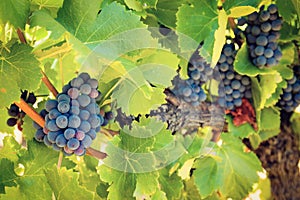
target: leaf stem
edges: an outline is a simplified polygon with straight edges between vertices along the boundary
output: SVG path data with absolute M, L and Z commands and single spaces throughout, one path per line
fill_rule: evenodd
M 99 151 L 92 148 L 87 148 L 86 150 L 86 154 L 94 157 L 100 160 L 104 159 L 106 156 L 107 158 L 107 154 Z
M 119 134 L 119 132 L 118 131 L 114 131 L 109 129 L 101 128 L 100 132 L 108 136 L 114 136 Z
M 60 169 L 62 163 L 63 157 L 63 152 L 61 151 L 60 150 L 59 155 L 57 166 L 57 169 Z
M 17 30 L 17 32 L 18 36 L 21 42 L 21 43 L 26 44 L 27 44 L 27 42 L 23 33 L 19 27 Z
M 42 80 L 47 87 L 50 91 L 55 97 L 58 95 L 58 91 L 56 89 L 50 81 L 49 79 L 43 71 L 41 69 L 41 73 L 43 74 Z

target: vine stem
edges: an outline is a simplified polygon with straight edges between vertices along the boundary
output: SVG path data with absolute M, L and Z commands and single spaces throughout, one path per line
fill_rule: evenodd
M 17 30 L 17 32 L 18 36 L 21 42 L 21 43 L 26 44 L 27 44 L 27 42 L 23 33 L 19 27 Z
M 50 81 L 49 79 L 43 71 L 41 69 L 42 76 L 43 74 L 42 80 L 43 82 L 50 91 L 55 97 L 58 95 L 58 91 L 56 89 Z
M 22 99 L 21 98 L 19 102 L 13 102 L 22 110 L 32 119 L 39 125 L 42 127 L 44 127 L 45 120 L 31 107 Z

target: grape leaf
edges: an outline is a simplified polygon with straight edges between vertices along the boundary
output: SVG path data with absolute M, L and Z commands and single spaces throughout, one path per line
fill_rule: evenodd
M 282 65 L 286 67 L 288 65 L 292 64 L 294 60 L 295 56 L 295 45 L 292 43 L 288 43 L 284 44 L 280 46 L 282 52 L 282 56 L 283 55 L 281 59 L 280 60 L 279 65 L 280 67 Z M 276 68 L 275 69 L 277 69 L 276 67 L 278 66 L 278 65 L 274 67 Z M 290 76 L 292 77 L 291 74 Z
M 13 187 L 17 186 L 16 182 L 17 176 L 14 171 L 14 163 L 11 161 L 5 158 L 1 158 L 0 161 L 0 171 L 1 169 L 0 178 L 0 194 L 3 193 L 5 193 L 5 187 Z
M 17 199 L 22 200 L 28 198 L 24 195 L 26 194 L 23 194 L 19 188 L 19 186 L 15 186 L 17 187 L 9 187 L 5 188 L 6 193 L 2 195 L 0 192 L 0 198 L 3 200 L 8 200 Z
M 228 10 L 232 8 L 242 6 L 246 6 L 257 7 L 259 5 L 260 1 L 261 0 L 226 0 L 224 4 L 223 2 L 223 6 L 225 10 Z
M 221 134 L 222 145 L 217 151 L 217 155 L 223 160 L 218 164 L 218 168 L 216 176 L 217 178 L 217 184 L 220 188 L 220 191 L 223 197 L 230 197 L 234 199 L 241 199 L 245 197 L 252 189 L 252 185 L 257 182 L 258 182 L 259 178 L 257 172 L 262 170 L 261 164 L 259 160 L 253 152 L 247 152 L 247 153 L 243 151 L 243 145 L 242 141 L 236 138 L 230 134 Z
M 19 151 L 21 147 L 14 138 L 15 137 L 10 136 L 6 136 L 3 140 L 3 146 L 4 147 L 0 148 L 0 158 L 6 158 L 10 160 L 11 161 L 16 162 L 18 159 L 18 155 L 17 157 L 18 151 Z
M 31 10 L 35 11 L 36 10 L 40 10 L 45 9 L 50 11 L 52 16 L 55 17 L 57 17 L 56 16 L 58 9 L 62 7 L 64 0 L 31 0 Z
M 156 164 L 161 164 L 156 155 L 156 153 L 160 153 L 163 152 L 163 147 L 170 143 L 171 145 L 173 142 L 173 137 L 167 137 L 167 135 L 171 135 L 167 129 L 165 124 L 152 118 L 144 119 L 146 118 L 141 118 L 141 123 L 133 123 L 131 129 L 126 127 L 120 131 L 120 135 L 114 138 L 112 142 L 108 144 L 105 151 L 109 156 L 103 160 L 106 165 L 111 166 L 121 171 L 134 173 L 141 172 L 146 172 L 156 170 L 157 168 Z M 160 145 L 162 144 L 167 144 L 162 147 Z M 158 149 L 159 146 L 162 149 Z
M 28 0 L 3 0 L 1 1 L 0 2 L 0 23 L 4 24 L 8 22 L 9 22 L 17 28 L 25 29 L 25 24 L 27 20 L 29 14 L 30 4 Z
M 185 181 L 184 184 L 184 188 L 182 192 L 182 195 L 180 199 L 185 200 L 201 199 L 199 192 L 197 189 L 197 188 L 194 182 L 194 178 L 193 177 L 191 178 L 190 179 Z
M 183 190 L 183 186 L 182 179 L 175 173 L 174 173 L 170 175 L 169 172 L 168 167 L 164 168 L 159 171 L 160 175 L 159 177 L 159 181 L 161 188 L 162 191 L 164 191 L 167 197 L 167 199 L 178 199 L 180 196 L 182 188 Z
M 249 6 L 237 6 L 239 7 L 234 7 L 229 10 L 230 11 L 230 15 L 229 13 L 228 17 L 237 18 L 239 17 L 248 15 L 257 10 L 256 9 L 256 8 Z
M 171 28 L 175 28 L 176 26 L 176 14 L 178 10 L 179 6 L 181 6 L 187 0 L 168 1 L 170 0 L 158 0 L 156 7 L 156 9 L 151 9 L 146 12 L 148 12 L 155 15 L 157 18 L 158 22 L 159 22 L 164 25 Z
M 19 162 L 23 165 L 25 169 L 23 175 L 15 179 L 15 180 L 19 186 L 17 193 L 25 194 L 27 198 L 34 199 L 43 199 L 47 198 L 51 199 L 52 193 L 50 189 L 45 176 L 44 177 L 43 169 L 53 165 L 53 163 L 56 163 L 58 158 L 58 153 L 48 148 L 43 144 L 39 144 L 36 142 L 30 141 L 26 144 L 28 145 L 28 151 L 24 152 L 20 156 Z M 66 166 L 69 168 L 74 167 L 74 163 L 66 159 L 64 159 L 61 166 Z M 31 190 L 34 185 L 35 190 Z M 44 191 L 42 193 L 34 191 Z M 16 192 L 15 190 L 11 190 L 11 192 Z
M 282 80 L 282 79 L 279 73 L 277 71 L 275 74 L 269 75 L 270 74 L 262 75 L 261 74 L 260 79 L 261 93 L 260 106 L 255 108 L 259 109 L 263 109 L 264 106 L 265 108 L 266 100 L 273 96 L 271 95 L 276 92 L 276 89 L 278 85 Z
M 261 119 L 259 123 L 260 123 L 260 130 L 273 130 L 280 131 L 280 112 L 276 109 L 272 107 L 268 108 L 264 108 L 262 111 L 261 109 L 261 115 L 260 119 Z
M 260 130 L 259 133 L 260 141 L 263 141 L 268 140 L 268 139 L 277 135 L 280 133 L 280 130 L 275 130 L 275 129 L 273 130 Z
M 100 2 L 96 0 L 91 0 L 83 2 L 79 0 L 65 0 L 64 3 L 63 8 L 59 11 L 57 20 L 71 33 L 85 44 L 92 48 L 102 41 L 116 34 L 129 30 L 136 28 L 141 28 L 146 27 L 140 21 L 138 16 L 129 11 L 126 11 L 124 6 L 114 2 L 107 6 L 102 9 L 100 14 L 97 16 L 100 6 Z M 68 20 L 72 17 L 72 21 Z
M 217 180 L 217 176 L 216 178 L 217 172 L 217 161 L 210 157 L 203 157 L 205 158 L 198 159 L 196 163 L 195 164 L 195 168 L 196 168 L 193 173 L 194 181 L 197 188 L 202 198 L 205 198 L 212 194 L 213 192 L 214 191 L 218 189 Z
M 32 47 L 22 44 L 15 43 L 9 50 L 4 47 L 1 48 L 1 52 L 0 54 L 1 58 L 0 77 L 0 108 L 7 107 L 14 101 L 19 101 L 20 95 L 20 89 L 26 89 L 30 91 L 37 89 L 42 77 L 39 66 L 39 61 L 31 53 Z M 34 79 L 31 77 L 35 77 Z
M 106 68 L 102 75 L 101 79 L 105 79 L 107 81 L 119 77 L 121 78 L 118 83 L 118 87 L 112 92 L 112 98 L 117 100 L 117 106 L 122 108 L 122 110 L 127 114 L 131 114 L 136 115 L 149 113 L 150 109 L 155 109 L 159 105 L 165 102 L 165 96 L 163 92 L 165 88 L 171 86 L 171 81 L 176 74 L 176 70 L 178 66 L 179 61 L 176 56 L 170 52 L 157 50 L 147 50 L 138 55 L 144 58 L 136 61 L 133 57 L 133 62 L 122 60 L 123 66 L 117 65 L 111 65 L 110 67 Z M 149 83 L 154 85 L 157 87 L 151 87 Z M 138 103 L 143 101 L 143 105 Z
M 253 77 L 254 77 L 260 74 L 275 74 L 276 72 L 276 71 L 270 68 L 264 68 L 260 69 L 252 64 L 250 60 L 246 43 L 244 43 L 241 48 L 238 52 L 235 59 L 234 64 L 234 69 L 239 73 L 243 75 L 247 75 Z
M 294 133 L 298 135 L 299 138 L 300 136 L 300 122 L 299 124 L 300 120 L 300 113 L 296 112 L 294 112 L 290 119 L 292 130 L 293 128 Z
M 283 22 L 282 29 L 280 31 L 280 36 L 279 40 L 284 42 L 288 42 L 292 40 L 296 40 L 299 41 L 300 39 L 299 33 L 300 31 L 297 27 L 291 25 L 286 22 Z
M 248 123 L 245 123 L 239 126 L 238 127 L 234 125 L 231 117 L 227 116 L 226 115 L 226 120 L 228 124 L 228 132 L 232 134 L 232 135 L 236 137 L 245 138 L 249 136 L 250 135 L 255 133 L 255 131 L 252 126 Z
M 218 22 L 217 1 L 193 1 L 191 5 L 182 5 L 179 9 L 177 13 L 177 31 L 182 34 L 179 34 L 179 43 L 182 50 L 184 51 L 197 48 L 198 44 L 202 41 L 210 43 L 214 43 L 215 42 L 213 38 L 209 36 L 217 30 L 219 26 Z M 211 53 L 213 48 L 208 48 L 205 52 Z M 200 55 L 205 57 L 204 53 Z M 196 40 L 191 42 L 191 39 Z
M 226 41 L 225 35 L 227 24 L 228 17 L 225 11 L 223 9 L 218 11 L 218 28 L 219 29 L 215 30 L 214 34 L 210 34 L 206 40 L 207 41 L 215 41 L 213 42 L 204 42 L 204 44 L 200 49 L 200 54 L 205 58 L 207 62 L 211 63 L 211 67 L 215 67 L 215 66 L 219 59 L 222 51 L 222 49 Z
M 253 97 L 252 97 L 254 102 L 254 106 L 256 109 L 257 111 L 260 106 L 262 95 L 261 92 L 262 94 L 262 89 L 257 78 L 252 77 L 251 80 L 251 89 Z
M 80 186 L 78 180 L 79 174 L 75 172 L 72 171 L 74 170 L 68 170 L 64 167 L 59 169 L 58 170 L 56 165 L 53 165 L 53 167 L 45 169 L 44 174 L 57 200 L 58 199 L 94 199 L 95 194 L 85 189 L 84 187 Z M 73 191 L 81 191 L 79 192 L 73 193 L 75 192 Z
M 110 185 L 108 189 L 109 193 L 107 199 L 117 200 L 128 199 L 135 199 L 134 196 L 138 198 L 138 199 L 142 199 L 142 197 L 149 197 L 150 195 L 154 195 L 159 186 L 158 183 L 158 172 L 142 173 L 128 173 L 120 171 L 107 167 L 103 165 L 99 167 L 99 172 L 101 179 L 105 182 L 109 183 Z M 147 184 L 144 184 L 146 180 Z
M 283 88 L 286 88 L 287 84 L 287 82 L 285 81 L 281 81 L 283 82 L 278 83 L 276 90 L 272 95 L 271 97 L 266 100 L 265 107 L 269 107 L 275 105 L 278 101 L 280 97 L 281 94 L 283 94 Z
M 283 17 L 284 21 L 291 22 L 296 19 L 295 15 L 297 15 L 297 11 L 299 14 L 299 4 L 300 2 L 296 0 L 289 0 L 285 1 L 280 1 L 276 2 L 276 6 L 277 5 L 279 10 L 279 14 Z
M 162 191 L 158 190 L 157 190 L 155 194 L 152 196 L 151 200 L 167 200 L 166 194 Z

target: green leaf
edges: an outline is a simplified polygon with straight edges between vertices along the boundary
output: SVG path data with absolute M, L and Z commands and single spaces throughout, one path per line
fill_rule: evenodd
M 158 0 L 156 7 L 156 9 L 152 9 L 147 12 L 154 14 L 157 18 L 158 21 L 162 24 L 168 27 L 173 28 L 175 29 L 176 25 L 176 14 L 178 10 L 178 8 L 187 0 L 168 1 L 170 0 Z
M 201 199 L 199 192 L 194 182 L 194 178 L 193 177 L 188 180 L 184 182 L 184 188 L 182 192 L 182 195 L 180 199 L 185 200 L 192 200 Z
M 230 12 L 231 13 L 227 16 L 230 17 L 236 18 L 248 15 L 254 12 L 255 10 L 256 12 L 256 8 L 249 6 L 237 6 L 239 7 L 234 7 L 229 10 Z
M 286 88 L 287 86 L 287 82 L 283 80 L 282 82 L 278 83 L 276 90 L 272 95 L 271 97 L 266 100 L 265 107 L 269 107 L 275 105 L 278 101 L 280 97 L 281 94 L 283 94 L 283 88 Z
M 24 29 L 25 25 L 26 22 L 29 14 L 30 4 L 28 0 L 3 0 L 1 1 L 0 2 L 0 23 L 4 24 L 8 22 L 9 22 L 16 27 L 14 28 L 19 28 Z
M 16 187 L 17 185 L 15 180 L 17 179 L 17 176 L 15 172 L 14 171 L 14 163 L 11 161 L 5 158 L 2 158 L 0 161 L 0 172 L 1 170 L 0 177 L 0 194 L 3 193 L 5 193 L 5 187 Z
M 6 158 L 10 160 L 11 161 L 16 162 L 18 160 L 18 156 L 17 155 L 21 147 L 14 138 L 15 137 L 10 136 L 6 136 L 3 140 L 3 146 L 4 147 L 0 148 L 0 158 Z
M 276 73 L 271 75 L 267 74 L 265 75 L 261 75 L 260 78 L 261 93 L 260 106 L 256 108 L 259 109 L 263 109 L 265 106 L 267 99 L 271 98 L 273 93 L 277 92 L 276 91 L 276 89 L 279 83 L 282 82 L 282 79 L 279 73 L 277 71 Z
M 150 195 L 156 194 L 155 193 L 159 186 L 158 178 L 159 174 L 154 172 L 150 174 L 149 173 L 139 174 L 137 176 L 136 180 L 137 182 L 135 191 L 133 196 L 137 198 L 137 199 L 150 198 Z M 145 184 L 146 183 L 148 184 Z
M 299 138 L 300 136 L 300 113 L 296 112 L 294 112 L 290 119 L 291 125 L 294 132 L 294 133 L 298 135 Z
M 141 28 L 146 27 L 140 21 L 139 17 L 131 12 L 125 10 L 125 7 L 115 2 L 109 5 L 104 7 L 98 16 L 98 12 L 100 7 L 100 2 L 96 0 L 90 0 L 83 2 L 79 0 L 65 0 L 64 3 L 63 8 L 59 11 L 57 20 L 71 33 L 77 38 L 85 44 L 92 48 L 104 40 L 109 38 L 114 35 L 126 31 L 136 28 Z M 72 21 L 68 20 L 72 17 Z
M 44 174 L 51 188 L 54 193 L 56 199 L 94 199 L 94 193 L 90 192 L 83 187 L 79 185 L 78 178 L 79 178 L 79 174 L 75 172 L 72 171 L 74 170 L 68 170 L 64 167 L 59 169 L 58 170 L 56 165 L 53 165 L 53 167 L 44 170 Z M 79 192 L 73 192 L 75 191 L 81 191 Z
M 297 18 L 295 17 L 298 13 L 298 16 L 300 16 L 299 7 L 299 0 L 288 0 L 286 1 L 280 1 L 276 2 L 276 4 L 278 7 L 280 15 L 283 17 L 284 21 L 291 22 L 295 20 Z
M 122 108 L 125 113 L 134 115 L 143 114 L 147 114 L 150 110 L 155 108 L 165 102 L 165 96 L 163 92 L 165 88 L 171 86 L 171 81 L 176 74 L 176 70 L 178 66 L 179 61 L 176 55 L 170 52 L 154 49 L 156 50 L 145 50 L 140 52 L 134 57 L 129 57 L 133 62 L 127 59 L 119 60 L 122 62 L 114 62 L 102 73 L 101 80 L 107 82 L 117 78 L 121 78 L 120 79 L 115 86 L 119 86 L 112 92 L 112 98 L 117 100 L 117 106 Z M 134 106 L 140 103 L 138 102 L 144 102 L 139 106 Z M 152 87 L 149 83 L 154 85 L 157 87 Z M 139 59 L 135 60 L 137 56 Z
M 205 198 L 212 194 L 213 192 L 214 191 L 218 189 L 217 180 L 217 161 L 210 157 L 205 157 L 200 159 L 195 164 L 196 169 L 193 173 L 194 181 L 197 188 L 202 198 Z
M 159 181 L 161 188 L 162 191 L 164 191 L 167 197 L 167 199 L 178 199 L 180 196 L 182 188 L 183 190 L 183 186 L 182 179 L 175 173 L 174 173 L 171 175 L 170 176 L 168 168 L 164 168 L 159 171 L 160 175 L 159 177 Z
M 290 42 L 291 40 L 295 40 L 299 41 L 300 39 L 300 30 L 295 26 L 293 26 L 287 23 L 288 22 L 283 22 L 282 29 L 280 31 L 280 36 L 279 40 L 285 42 Z
M 196 49 L 200 42 L 202 41 L 210 43 L 214 43 L 214 39 L 209 36 L 217 30 L 219 26 L 218 22 L 217 1 L 193 1 L 191 5 L 184 5 L 180 7 L 177 13 L 177 31 L 182 34 L 179 34 L 179 43 L 182 50 L 184 51 L 192 49 Z M 204 52 L 212 54 L 212 45 Z M 191 39 L 196 40 L 191 42 Z M 205 56 L 203 52 L 201 55 Z
M 252 134 L 256 133 L 255 132 L 252 126 L 248 123 L 243 124 L 237 127 L 233 124 L 233 121 L 231 117 L 227 116 L 226 115 L 226 120 L 228 123 L 228 132 L 232 134 L 232 135 L 236 137 L 245 138 Z
M 172 134 L 166 129 L 165 124 L 153 118 L 141 118 L 141 123 L 133 122 L 131 130 L 127 127 L 120 131 L 119 137 L 115 137 L 111 143 L 109 143 L 105 150 L 108 155 L 108 157 L 103 160 L 105 164 L 121 171 L 135 173 L 152 171 L 157 169 L 156 165 L 160 166 L 162 162 L 165 162 L 165 160 L 158 160 L 160 159 L 159 155 L 165 152 L 164 148 L 169 144 L 173 144 L 173 138 L 168 136 Z
M 50 11 L 52 16 L 56 17 L 56 16 L 58 9 L 62 7 L 64 0 L 31 0 L 31 10 L 40 10 L 45 9 Z
M 243 6 L 247 6 L 256 7 L 259 5 L 260 1 L 261 0 L 226 0 L 224 4 L 223 5 L 223 6 L 225 10 L 229 10 L 231 8 Z
M 29 46 L 22 44 L 15 43 L 9 50 L 4 47 L 1 48 L 0 57 L 0 65 L 1 63 L 0 72 L 0 108 L 7 107 L 14 101 L 19 101 L 20 97 L 20 89 L 26 89 L 30 91 L 37 89 L 42 77 L 39 66 L 39 62 L 34 56 L 31 52 L 32 48 Z
M 238 52 L 235 59 L 234 64 L 234 69 L 239 73 L 243 75 L 247 75 L 253 77 L 263 74 L 275 74 L 276 72 L 276 71 L 270 68 L 264 68 L 260 69 L 252 64 L 250 60 L 246 43 L 244 43 L 241 48 Z
M 204 44 L 200 50 L 200 54 L 205 58 L 207 62 L 211 63 L 211 67 L 214 67 L 217 63 L 220 57 L 222 50 L 223 47 L 226 41 L 225 35 L 227 24 L 228 17 L 225 11 L 223 9 L 218 11 L 218 29 L 206 39 L 207 42 L 204 42 Z M 212 41 L 210 42 L 207 41 Z
M 268 131 L 269 130 L 273 130 L 280 131 L 280 112 L 276 109 L 272 107 L 268 108 L 264 108 L 262 111 L 261 109 L 261 115 L 259 123 L 260 123 L 259 128 L 260 126 L 260 130 L 264 130 Z
M 116 170 L 103 165 L 99 167 L 99 173 L 102 180 L 110 185 L 108 189 L 109 193 L 107 199 L 117 200 L 128 199 L 135 199 L 134 196 L 138 199 L 148 198 L 156 192 L 159 188 L 158 179 L 159 174 L 157 172 L 143 173 L 129 173 Z
M 260 104 L 261 106 L 262 90 L 262 89 L 257 78 L 252 77 L 251 80 L 251 89 L 253 97 L 254 104 L 254 108 L 255 107 L 257 111 L 260 106 L 261 108 Z
M 253 152 L 244 152 L 243 145 L 242 141 L 234 137 L 230 134 L 222 134 L 221 137 L 222 141 L 222 145 L 217 152 L 217 156 L 219 156 L 222 160 L 218 165 L 218 170 L 216 175 L 217 179 L 217 184 L 220 188 L 221 195 L 225 197 L 230 197 L 233 199 L 241 199 L 245 197 L 252 189 L 252 185 L 257 182 L 258 182 L 259 178 L 257 172 L 262 170 L 261 164 L 259 160 Z
M 290 42 L 288 43 L 286 43 L 280 46 L 283 55 L 279 63 L 279 64 L 284 65 L 289 65 L 293 63 L 296 51 L 295 53 L 295 47 L 294 43 Z
M 51 199 L 52 193 L 51 189 L 50 189 L 43 171 L 46 168 L 51 166 L 58 161 L 58 153 L 51 149 L 46 147 L 43 143 L 39 143 L 32 141 L 28 141 L 27 145 L 29 150 L 20 155 L 19 162 L 25 167 L 24 173 L 15 181 L 19 184 L 18 190 L 28 198 L 33 199 Z M 69 168 L 74 167 L 74 163 L 66 159 L 64 159 L 61 166 L 65 166 Z M 35 191 L 43 191 L 43 193 L 37 192 Z M 35 190 L 32 189 L 34 186 Z

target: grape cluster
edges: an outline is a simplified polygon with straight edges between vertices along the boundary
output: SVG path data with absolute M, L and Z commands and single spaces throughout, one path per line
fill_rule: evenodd
M 202 102 L 206 100 L 207 96 L 202 87 L 203 83 L 204 84 L 213 77 L 214 71 L 210 66 L 199 54 L 199 47 L 191 57 L 189 62 L 188 69 L 188 74 L 189 78 L 185 80 L 180 79 L 179 77 L 175 77 L 173 81 L 174 88 L 172 91 L 175 95 L 186 102 L 191 104 L 193 106 L 197 106 Z
M 221 81 L 219 85 L 219 97 L 218 102 L 220 106 L 224 107 L 229 110 L 233 110 L 234 108 L 242 105 L 242 98 L 252 98 L 251 87 L 251 81 L 249 77 L 241 75 L 234 71 L 233 64 L 235 58 L 236 52 L 234 44 L 225 44 L 222 50 L 222 52 L 217 64 L 216 68 L 219 70 L 220 76 Z
M 45 110 L 42 111 L 41 116 L 45 118 L 45 127 L 43 128 L 35 124 L 37 131 L 35 137 L 37 141 L 43 142 L 48 146 L 52 146 L 53 149 L 58 151 L 62 150 L 67 155 L 75 154 L 80 156 L 85 154 L 86 150 L 91 144 L 96 137 L 96 133 L 100 130 L 100 126 L 103 124 L 104 120 L 100 113 L 100 109 L 95 100 L 102 94 L 97 90 L 98 86 L 98 81 L 92 78 L 86 73 L 81 73 L 79 76 L 71 80 L 68 84 L 63 87 L 63 92 L 57 95 L 57 99 L 51 100 L 53 99 L 48 100 L 45 105 Z
M 287 112 L 293 112 L 296 107 L 300 104 L 300 77 L 295 74 L 292 79 L 287 80 L 287 87 L 283 89 L 283 94 L 282 94 L 278 103 L 279 108 L 280 107 Z
M 23 124 L 22 120 L 25 116 L 25 114 L 17 105 L 13 103 L 13 105 L 12 103 L 8 109 L 8 115 L 11 117 L 7 119 L 7 125 L 10 126 L 15 126 L 18 122 L 19 121 L 21 126 L 22 122 Z M 27 90 L 24 91 L 21 91 L 21 98 L 27 103 L 33 105 L 36 101 L 36 96 L 31 91 L 29 94 Z
M 110 105 L 106 105 L 104 106 L 102 107 L 104 108 L 101 108 L 100 112 L 103 117 L 104 115 L 104 121 L 101 126 L 105 126 L 111 122 L 115 117 L 112 111 L 112 109 Z
M 282 26 L 282 19 L 279 15 L 277 5 L 271 4 L 265 11 L 263 5 L 259 12 L 254 12 L 250 14 L 247 18 L 242 18 L 238 21 L 238 25 L 242 25 L 247 24 L 247 28 L 245 29 L 245 33 L 249 51 L 250 56 L 254 65 L 260 68 L 264 67 L 271 67 L 277 65 L 282 56 L 281 50 L 277 43 L 280 36 L 279 32 Z

